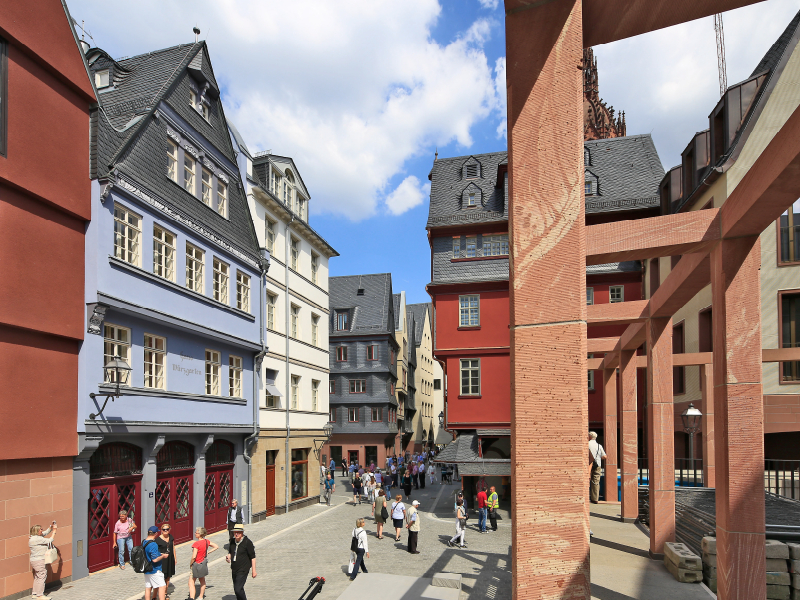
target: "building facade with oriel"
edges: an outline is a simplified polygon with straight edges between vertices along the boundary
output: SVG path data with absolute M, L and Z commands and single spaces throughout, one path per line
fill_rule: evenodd
M 271 253 L 272 267 L 266 278 L 264 317 L 270 342 L 263 366 L 263 384 L 259 392 L 259 417 L 260 431 L 253 457 L 253 512 L 256 520 L 319 501 L 319 473 L 328 415 L 329 365 L 328 327 L 329 314 L 328 287 L 328 261 L 339 254 L 309 224 L 310 194 L 293 159 L 265 152 L 251 155 L 242 134 L 229 122 L 230 137 L 236 147 L 239 170 L 247 192 L 247 199 L 259 243 Z
M 255 395 L 260 386 L 257 366 L 264 356 L 265 342 L 259 309 L 264 300 L 263 283 L 269 264 L 269 253 L 259 248 L 227 129 L 219 89 L 204 41 L 116 61 L 98 48 L 87 50 L 86 57 L 98 91 L 99 106 L 92 114 L 92 220 L 87 229 L 85 272 L 86 334 L 79 353 L 78 452 L 73 471 L 73 505 L 88 507 L 74 516 L 75 578 L 115 564 L 113 530 L 119 511 L 125 509 L 139 526 L 135 542 L 148 525 L 169 523 L 177 543 L 192 539 L 195 526 L 203 526 L 210 531 L 225 529 L 231 500 L 238 499 L 247 520 L 251 515 L 248 455 L 257 425 Z M 103 367 L 116 361 L 131 368 L 127 373 Z

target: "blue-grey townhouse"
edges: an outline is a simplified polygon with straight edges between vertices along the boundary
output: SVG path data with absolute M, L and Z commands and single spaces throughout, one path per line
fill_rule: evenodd
M 114 565 L 113 530 L 119 510 L 126 509 L 140 526 L 137 536 L 150 525 L 168 522 L 177 542 L 190 540 L 197 525 L 213 531 L 225 528 L 231 499 L 238 499 L 248 519 L 249 451 L 258 434 L 255 393 L 261 382 L 256 378 L 266 349 L 260 310 L 269 256 L 257 243 L 206 44 L 201 41 L 116 60 L 97 47 L 85 53 L 98 94 L 99 106 L 91 115 L 92 219 L 87 231 L 85 276 L 86 334 L 79 356 L 78 456 L 74 466 L 74 577 Z M 103 368 L 118 356 L 132 368 L 128 375 Z M 119 378 L 121 396 L 108 403 L 106 395 L 114 393 Z

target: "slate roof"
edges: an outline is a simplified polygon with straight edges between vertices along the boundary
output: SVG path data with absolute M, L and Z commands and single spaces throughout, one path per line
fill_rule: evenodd
M 415 328 L 414 333 L 414 341 L 416 346 L 420 346 L 422 339 L 424 329 L 425 315 L 430 309 L 430 303 L 420 303 L 418 304 L 413 304 L 407 305 L 407 311 L 413 315 Z
M 753 71 L 751 77 L 774 68 L 778 63 L 789 44 L 795 32 L 800 24 L 800 10 L 781 35 L 773 44 Z
M 631 272 L 639 272 L 642 270 L 640 261 L 624 261 L 626 262 L 611 263 L 596 265 L 591 265 L 586 267 L 586 275 L 592 275 Z
M 511 475 L 510 459 L 482 459 L 478 453 L 479 435 L 462 433 L 453 441 L 447 444 L 443 450 L 433 459 L 434 463 L 458 464 L 459 475 L 471 475 L 475 476 L 490 475 Z
M 385 333 L 394 334 L 394 313 L 392 299 L 391 273 L 329 277 L 329 302 L 332 316 L 330 320 L 330 336 L 337 337 L 364 334 L 372 335 Z M 336 309 L 351 309 L 350 326 L 349 331 L 335 331 L 333 327 Z M 359 288 L 364 288 L 364 295 L 357 294 Z
M 235 140 L 237 145 L 242 152 L 249 158 L 253 161 L 253 157 L 246 145 L 245 141 L 236 127 L 228 118 L 227 124 Z
M 259 252 L 256 235 L 239 176 L 233 147 L 227 128 L 219 93 L 205 42 L 171 47 L 116 61 L 100 48 L 91 49 L 86 53 L 92 73 L 110 68 L 112 85 L 98 92 L 99 109 L 93 116 L 96 132 L 92 140 L 93 178 L 112 178 L 115 173 L 132 181 L 146 193 L 202 228 L 211 231 L 258 262 Z M 156 109 L 164 103 L 189 125 L 184 130 L 200 146 L 199 151 L 220 162 L 213 154 L 212 148 L 230 162 L 224 166 L 230 180 L 228 187 L 228 218 L 223 217 L 167 177 L 167 119 L 156 116 Z M 208 97 L 211 101 L 208 121 L 188 105 L 190 73 L 195 80 L 201 79 L 209 84 Z

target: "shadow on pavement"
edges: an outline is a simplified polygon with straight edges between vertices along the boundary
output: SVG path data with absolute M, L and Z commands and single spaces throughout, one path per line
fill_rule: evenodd
M 591 592 L 592 598 L 596 598 L 598 600 L 636 600 L 635 598 L 609 589 L 595 584 L 591 584 Z
M 595 536 L 591 538 L 591 543 L 608 548 L 650 559 L 648 551 L 630 546 L 602 539 Z
M 620 518 L 617 516 L 608 515 L 592 512 L 590 512 L 590 516 L 615 522 L 621 522 Z

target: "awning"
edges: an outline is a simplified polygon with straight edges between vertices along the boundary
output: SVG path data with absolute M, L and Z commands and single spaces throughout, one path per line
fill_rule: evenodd
M 267 394 L 267 395 L 276 396 L 282 396 L 282 395 L 277 387 L 273 384 L 267 383 L 265 387 Z

